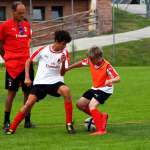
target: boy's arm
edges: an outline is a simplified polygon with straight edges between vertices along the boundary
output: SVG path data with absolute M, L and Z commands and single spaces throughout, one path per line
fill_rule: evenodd
M 114 68 L 110 65 L 109 65 L 107 69 L 107 72 L 111 79 L 107 80 L 106 79 L 105 85 L 107 85 L 108 86 L 113 84 L 116 83 L 120 82 L 120 76 L 119 75 Z
M 108 85 L 120 82 L 120 76 L 117 76 L 108 80 L 106 80 L 105 85 Z
M 69 66 L 66 70 L 66 71 L 70 70 L 74 68 L 79 68 L 85 66 L 89 64 L 88 58 L 86 58 L 81 61 L 79 61 Z
M 29 71 L 30 73 L 30 68 L 32 61 L 29 57 L 29 60 L 28 58 L 25 64 L 25 80 L 24 82 L 27 86 L 31 86 L 32 82 L 30 78 L 30 74 Z
M 64 53 L 63 53 L 61 57 L 61 61 L 62 63 L 60 71 L 60 75 L 63 76 L 64 76 L 66 69 L 65 70 L 65 65 L 66 57 Z
M 66 71 L 68 71 L 74 68 L 79 68 L 84 66 L 82 63 L 82 61 L 79 61 L 71 65 L 67 68 L 66 67 Z

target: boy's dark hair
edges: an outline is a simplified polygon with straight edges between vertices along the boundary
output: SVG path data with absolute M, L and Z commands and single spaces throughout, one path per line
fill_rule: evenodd
M 69 33 L 69 32 L 62 30 L 58 30 L 60 31 L 56 31 L 55 34 L 55 41 L 60 42 L 62 42 L 69 43 L 71 40 L 72 39 Z
M 20 5 L 25 5 L 20 1 L 15 1 L 13 2 L 11 7 L 13 11 L 16 11 L 17 6 Z
M 97 46 L 95 46 L 91 47 L 88 51 L 87 56 L 94 59 L 101 58 L 103 57 L 103 52 L 102 48 L 101 48 Z

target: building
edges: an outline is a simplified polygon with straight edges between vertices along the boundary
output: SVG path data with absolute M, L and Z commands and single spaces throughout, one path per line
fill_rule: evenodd
M 100 34 L 106 32 L 110 32 L 112 29 L 112 9 L 111 5 L 112 1 L 110 0 L 54 0 L 56 1 L 51 0 L 22 0 L 22 1 L 27 7 L 27 18 L 33 22 L 33 41 L 40 41 L 40 37 L 44 39 L 45 38 L 46 38 L 46 33 L 49 31 L 53 31 L 59 28 L 64 29 L 66 29 L 70 31 L 74 30 L 76 35 L 88 35 L 86 34 L 81 34 L 84 33 L 89 33 L 94 31 L 96 34 Z M 11 4 L 14 0 L 0 0 L 0 21 L 3 21 L 11 17 Z M 29 3 L 32 1 L 32 5 Z M 33 8 L 32 11 L 31 10 L 30 12 L 31 8 Z M 47 36 L 48 39 L 50 37 L 48 36 Z M 56 27 L 56 29 L 53 28 Z M 31 18 L 32 15 L 32 20 Z

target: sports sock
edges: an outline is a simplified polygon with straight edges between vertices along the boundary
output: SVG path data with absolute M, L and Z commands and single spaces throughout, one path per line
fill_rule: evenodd
M 14 131 L 16 131 L 17 128 L 21 121 L 24 119 L 25 116 L 26 115 L 21 112 L 18 112 L 10 126 L 10 129 Z
M 30 122 L 30 118 L 31 114 L 29 112 L 25 117 L 25 123 Z
M 5 112 L 4 117 L 4 123 L 9 122 L 10 122 L 10 112 Z
M 91 116 L 91 113 L 89 107 L 86 107 L 84 110 L 85 113 Z
M 102 130 L 102 123 L 103 125 L 102 120 L 102 115 L 100 111 L 99 110 L 95 108 L 95 109 L 90 110 L 92 116 L 97 130 L 98 131 Z
M 66 124 L 71 123 L 72 123 L 72 112 L 73 110 L 72 101 L 68 101 L 68 99 L 65 99 L 65 104 L 64 102 L 65 107 L 66 117 Z

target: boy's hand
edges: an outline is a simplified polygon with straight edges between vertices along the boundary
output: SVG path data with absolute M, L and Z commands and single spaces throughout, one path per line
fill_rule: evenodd
M 61 61 L 62 63 L 65 62 L 66 58 L 65 54 L 63 53 L 62 52 Z
M 26 77 L 24 82 L 27 86 L 27 87 L 31 86 L 32 82 L 30 79 L 26 79 Z
M 112 86 L 112 80 L 110 79 L 111 80 L 106 80 L 105 82 L 105 86 Z

